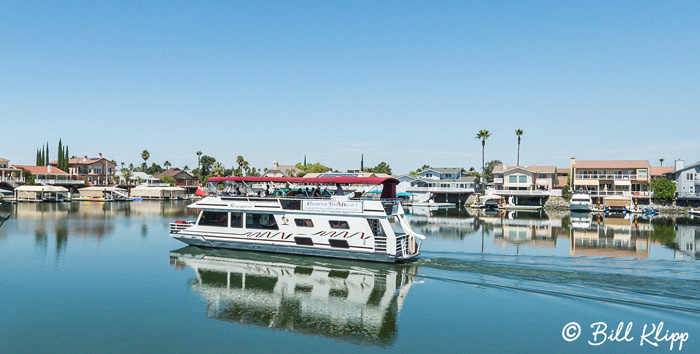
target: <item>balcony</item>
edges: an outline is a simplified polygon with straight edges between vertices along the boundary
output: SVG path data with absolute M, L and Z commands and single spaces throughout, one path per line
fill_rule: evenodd
M 646 191 L 589 191 L 590 195 L 594 197 L 597 196 L 614 196 L 635 197 L 651 197 L 652 192 Z
M 575 178 L 577 179 L 596 180 L 631 180 L 629 181 L 637 180 L 641 180 L 643 181 L 648 180 L 648 176 L 633 175 L 605 174 L 597 175 L 599 174 L 577 174 Z
M 489 189 L 486 191 L 486 195 L 493 195 L 493 194 L 497 195 L 518 196 L 538 196 L 536 197 L 548 196 L 561 195 L 561 190 L 557 190 L 555 193 L 554 190 L 501 190 Z
M 0 182 L 13 183 L 25 183 L 25 178 L 23 177 L 0 177 Z
M 84 185 L 86 181 L 82 180 L 77 180 L 55 179 L 35 179 L 35 184 L 50 185 Z

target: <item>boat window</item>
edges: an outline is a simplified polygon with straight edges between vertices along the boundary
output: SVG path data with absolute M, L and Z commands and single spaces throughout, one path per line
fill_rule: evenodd
M 204 211 L 201 216 L 198 225 L 202 226 L 206 226 L 227 227 L 228 225 L 228 213 L 224 212 Z
M 347 240 L 341 240 L 333 239 L 329 239 L 329 243 L 331 247 L 338 248 L 349 248 L 349 244 L 348 244 Z
M 246 227 L 256 229 L 264 229 L 277 230 L 279 229 L 274 217 L 274 215 L 270 214 L 247 213 L 246 220 Z
M 385 237 L 386 235 L 382 226 L 379 219 L 367 219 L 369 225 L 372 232 L 375 236 L 383 236 Z
M 243 214 L 241 213 L 231 213 L 231 223 L 230 227 L 239 228 L 243 227 Z
M 329 223 L 330 227 L 334 229 L 349 229 L 349 225 L 347 221 L 334 220 L 330 220 Z
M 310 219 L 295 219 L 295 222 L 297 226 L 302 227 L 312 227 L 314 226 L 312 220 Z

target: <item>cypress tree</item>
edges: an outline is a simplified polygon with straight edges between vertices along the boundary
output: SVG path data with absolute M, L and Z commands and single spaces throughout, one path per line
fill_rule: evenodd
M 45 155 L 45 148 L 46 147 L 42 146 L 40 158 L 38 166 L 42 166 L 44 165 Z
M 35 163 L 37 166 L 40 165 L 40 152 L 38 148 L 36 151 L 36 159 Z
M 60 169 L 62 169 L 63 163 L 63 154 L 62 139 L 59 138 L 58 148 L 57 157 L 57 167 Z
M 50 159 L 50 155 L 49 144 L 47 140 L 46 149 L 46 153 L 45 157 L 44 166 L 47 166 L 49 163 Z
M 361 171 L 364 171 L 364 162 L 363 155 L 362 153 L 361 160 Z

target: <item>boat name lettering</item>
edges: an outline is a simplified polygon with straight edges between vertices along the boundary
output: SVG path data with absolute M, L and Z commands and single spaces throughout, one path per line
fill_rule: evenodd
M 363 203 L 360 201 L 343 201 L 321 200 L 308 200 L 302 202 L 302 210 L 306 211 L 325 212 L 334 212 L 357 213 L 363 213 Z

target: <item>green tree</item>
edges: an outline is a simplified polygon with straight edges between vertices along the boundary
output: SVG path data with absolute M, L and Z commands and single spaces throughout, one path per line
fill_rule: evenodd
M 200 165 L 201 163 L 200 172 L 202 176 L 204 176 L 208 175 L 210 173 L 210 169 L 212 165 L 216 162 L 216 158 L 206 155 L 202 155 L 200 159 Z
M 25 180 L 25 185 L 34 185 L 35 183 L 35 179 L 33 175 L 30 171 L 23 168 L 22 169 L 22 176 Z
M 160 183 L 167 183 L 171 185 L 169 186 L 175 186 L 176 181 L 175 180 L 173 176 L 164 176 L 159 179 Z
M 502 165 L 502 161 L 497 159 L 496 160 L 492 160 L 487 163 L 485 169 L 484 173 L 484 177 L 487 179 L 491 177 L 494 167 L 497 166 Z
M 150 157 L 150 152 L 149 154 L 148 150 L 144 150 L 141 154 L 141 157 L 144 161 L 143 166 L 143 170 L 145 171 L 147 167 L 147 161 Z
M 57 155 L 57 168 L 63 170 L 63 157 L 64 159 L 63 153 L 63 149 L 62 140 L 60 137 L 59 139 Z
M 164 171 L 164 170 L 160 165 L 153 163 L 151 163 L 153 164 L 144 171 L 145 172 L 150 175 L 155 175 L 160 173 Z
M 382 173 L 391 175 L 392 171 L 389 165 L 385 162 L 380 162 L 376 167 L 372 168 L 372 172 L 375 173 Z
M 211 167 L 211 174 L 216 177 L 220 177 L 225 175 L 225 169 L 224 165 L 220 162 L 215 162 Z
M 133 173 L 130 169 L 122 168 L 121 171 L 122 177 L 124 180 L 124 184 L 128 185 L 130 184 L 130 180 L 133 175 Z
M 166 170 L 170 168 L 171 164 L 167 159 L 163 164 L 163 166 Z
M 360 171 L 364 171 L 364 157 L 362 153 L 361 160 L 361 166 Z
M 653 192 L 653 198 L 659 200 L 670 202 L 674 199 L 676 190 L 676 184 L 672 181 L 665 178 L 659 178 L 657 179 L 652 179 L 650 183 L 651 188 Z
M 662 166 L 663 166 L 663 162 L 666 160 L 663 158 L 659 158 L 660 164 Z
M 485 143 L 488 138 L 490 138 L 491 134 L 488 130 L 483 129 L 479 131 L 475 137 L 475 139 L 480 140 L 481 140 L 482 144 L 482 175 L 486 175 L 485 164 Z M 482 183 L 485 182 L 484 180 Z
M 183 171 L 187 172 L 188 170 L 189 172 L 189 167 L 188 165 L 184 165 L 183 167 Z
M 523 136 L 524 131 L 521 129 L 517 129 L 516 128 L 515 133 L 517 137 L 518 146 L 517 159 L 517 166 L 520 166 L 519 162 L 519 158 L 521 139 L 522 134 Z
M 312 164 L 302 165 L 302 163 L 297 163 L 295 167 L 305 172 L 306 173 L 323 173 L 327 172 L 331 169 L 330 168 L 318 162 Z
M 562 197 L 568 201 L 570 201 L 572 196 L 572 192 L 570 186 L 571 181 L 570 174 L 567 174 L 567 183 L 562 188 Z
M 47 166 L 49 164 L 50 158 L 49 144 L 47 141 L 46 145 L 46 149 L 45 158 L 43 165 L 43 166 Z

